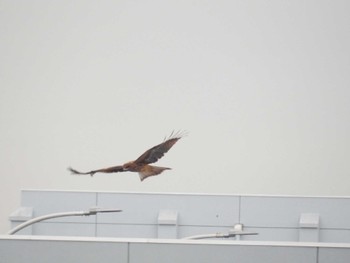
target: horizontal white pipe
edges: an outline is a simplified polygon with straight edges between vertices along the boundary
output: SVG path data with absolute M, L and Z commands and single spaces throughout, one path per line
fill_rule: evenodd
M 239 236 L 244 235 L 256 235 L 259 233 L 247 232 L 241 232 L 237 233 L 232 233 L 226 234 L 220 233 L 208 234 L 196 235 L 183 238 L 184 239 L 190 240 L 193 239 L 199 239 L 216 238 L 226 238 Z

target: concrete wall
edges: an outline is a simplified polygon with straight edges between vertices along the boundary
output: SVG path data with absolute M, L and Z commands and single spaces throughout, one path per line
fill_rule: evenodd
M 54 237 L 32 236 L 0 236 L 0 248 L 1 262 L 22 263 L 32 262 L 41 263 L 58 263 L 62 262 L 69 263 L 83 262 L 90 263 L 110 262 L 119 263 L 152 263 L 179 262 L 183 263 L 190 262 L 210 263 L 214 262 L 267 263 L 275 262 L 294 263 L 348 263 L 350 256 L 350 248 L 349 244 L 274 242 L 230 241 L 208 241 L 141 239 L 90 238 L 78 237 Z

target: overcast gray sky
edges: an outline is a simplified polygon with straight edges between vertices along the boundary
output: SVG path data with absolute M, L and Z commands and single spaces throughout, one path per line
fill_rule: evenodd
M 243 194 L 324 195 L 350 195 L 350 150 L 350 88 L 350 2 L 338 0 L 268 1 L 171 1 L 88 1 L 0 0 L 0 130 L 1 194 L 0 231 L 5 233 L 8 228 L 8 215 L 19 206 L 21 188 L 105 191 L 199 192 Z M 66 169 L 69 165 L 82 171 L 120 164 L 136 158 L 147 149 L 161 142 L 173 130 L 187 130 L 189 135 L 181 140 L 158 162 L 174 169 L 140 183 L 137 174 L 127 173 L 89 177 L 71 176 Z

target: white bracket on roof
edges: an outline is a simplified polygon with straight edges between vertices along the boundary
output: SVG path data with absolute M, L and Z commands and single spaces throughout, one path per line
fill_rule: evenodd
M 29 220 L 33 218 L 33 207 L 20 207 L 12 213 L 10 214 L 9 219 L 11 222 L 11 229 L 24 222 Z M 32 227 L 29 227 L 19 233 L 24 234 L 32 235 Z
M 178 212 L 173 210 L 160 210 L 158 216 L 158 238 L 172 239 L 176 239 L 178 236 Z
M 319 234 L 320 222 L 320 218 L 319 214 L 313 213 L 303 213 L 300 215 L 299 224 L 299 241 L 304 242 L 319 242 Z

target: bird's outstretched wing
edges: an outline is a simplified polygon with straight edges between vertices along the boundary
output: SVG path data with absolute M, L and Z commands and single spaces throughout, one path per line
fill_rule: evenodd
M 175 133 L 173 131 L 170 136 L 167 138 L 165 138 L 164 142 L 151 148 L 145 152 L 139 157 L 135 160 L 135 163 L 140 164 L 147 164 L 154 163 L 164 156 L 165 153 L 168 152 L 171 147 L 181 138 L 187 134 L 179 132 Z
M 67 169 L 70 171 L 74 174 L 79 175 L 89 175 L 93 176 L 96 173 L 112 173 L 121 172 L 125 171 L 123 167 L 124 166 L 114 166 L 112 167 L 104 168 L 102 169 L 94 170 L 87 172 L 80 172 L 70 167 Z

